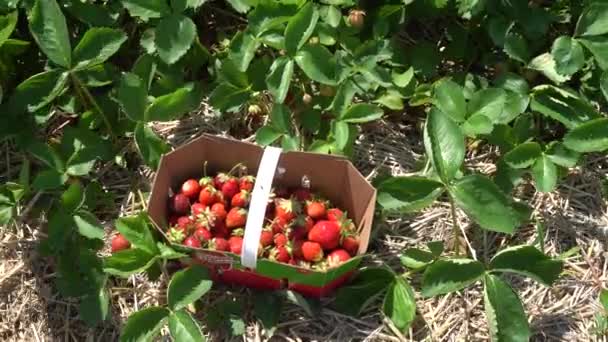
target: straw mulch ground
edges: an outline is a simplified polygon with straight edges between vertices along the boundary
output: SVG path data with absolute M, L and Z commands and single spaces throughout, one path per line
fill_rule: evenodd
M 512 278 L 511 282 L 523 300 L 536 341 L 607 341 L 593 333 L 595 316 L 599 309 L 598 296 L 600 286 L 606 286 L 607 273 L 608 214 L 605 201 L 601 195 L 601 181 L 608 176 L 608 159 L 604 156 L 589 156 L 580 168 L 573 169 L 557 191 L 549 194 L 535 193 L 532 186 L 524 184 L 517 191 L 518 198 L 528 201 L 535 209 L 534 216 L 545 225 L 544 243 L 547 254 L 556 255 L 578 248 L 567 258 L 564 275 L 552 289 L 519 278 Z M 39 240 L 44 237 L 43 222 L 27 221 L 0 228 L 0 341 L 117 341 L 121 325 L 132 311 L 165 302 L 166 279 L 150 283 L 143 275 L 112 282 L 112 317 L 106 325 L 91 330 L 78 320 L 77 303 L 59 297 L 53 287 L 54 272 L 51 261 L 40 258 L 36 250 Z M 282 313 L 281 322 L 273 340 L 302 341 L 342 341 L 357 340 L 380 341 L 485 341 L 489 339 L 484 314 L 482 288 L 478 285 L 460 293 L 431 299 L 417 298 L 419 317 L 411 331 L 399 332 L 379 313 L 377 304 L 372 306 L 359 318 L 351 318 L 325 308 L 318 317 L 310 318 L 297 306 L 287 305 Z M 365 128 L 357 145 L 355 163 L 364 175 L 371 177 L 379 172 L 389 171 L 394 174 L 405 174 L 415 171 L 423 152 L 416 124 L 402 126 L 380 123 Z M 437 239 L 449 240 L 451 235 L 451 218 L 448 203 L 439 203 L 418 214 L 408 217 L 390 217 L 384 222 L 376 222 L 376 233 L 367 264 L 386 263 L 401 273 L 398 255 L 404 248 Z M 116 207 L 101 214 L 110 234 L 113 220 L 119 215 L 126 215 L 143 209 L 143 202 L 152 174 L 144 167 L 121 169 L 114 164 L 102 165 L 96 175 L 115 196 Z M 205 105 L 201 110 L 178 122 L 159 124 L 153 127 L 176 146 L 205 132 L 226 134 L 234 123 L 224 120 L 218 121 Z M 467 250 L 481 260 L 488 260 L 501 246 L 535 242 L 539 236 L 534 225 L 522 227 L 514 238 L 496 234 L 484 234 L 468 222 L 465 214 L 459 213 L 460 225 L 469 238 Z M 494 170 L 495 151 L 481 149 L 467 156 L 467 166 L 490 175 Z M 17 173 L 21 158 L 6 145 L 0 149 L 0 182 Z M 205 299 L 205 305 L 211 305 L 226 295 L 227 291 L 234 295 L 248 297 L 248 290 L 217 287 Z M 233 340 L 264 341 L 261 325 L 249 319 L 246 335 Z M 212 340 L 229 340 L 225 335 L 211 334 Z M 30 208 L 23 206 L 21 214 L 28 213 Z

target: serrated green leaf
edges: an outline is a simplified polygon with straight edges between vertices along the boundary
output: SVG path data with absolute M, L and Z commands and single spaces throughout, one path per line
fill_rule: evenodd
M 209 101 L 212 106 L 221 111 L 232 112 L 236 112 L 248 101 L 251 94 L 250 89 L 242 89 L 226 83 L 222 83 L 213 90 L 209 97 Z
M 568 36 L 561 36 L 556 39 L 553 44 L 551 53 L 556 63 L 556 70 L 559 74 L 566 75 L 571 75 L 575 73 L 583 67 L 585 62 L 584 52 L 580 43 L 576 40 Z
M 220 71 L 218 75 L 222 79 L 226 81 L 232 85 L 238 88 L 245 88 L 249 86 L 249 82 L 247 73 L 240 71 L 234 61 L 230 59 L 225 59 L 222 63 Z
M 124 7 L 128 10 L 130 15 L 134 17 L 138 17 L 144 20 L 151 18 L 158 18 L 166 16 L 171 13 L 171 8 L 166 0 L 122 0 L 121 2 Z
M 198 265 L 192 265 L 186 269 L 175 273 L 170 281 L 167 292 L 168 302 L 170 308 L 174 311 L 179 310 L 183 308 L 197 300 L 210 290 L 213 283 L 207 270 L 205 267 Z
M 604 71 L 604 72 L 601 77 L 600 82 L 600 87 L 606 101 L 608 102 L 608 71 Z
M 475 137 L 479 135 L 487 135 L 493 132 L 494 127 L 492 119 L 482 114 L 476 114 L 471 116 L 463 123 L 461 127 L 462 131 L 466 136 Z
M 155 38 L 156 50 L 163 61 L 168 64 L 173 64 L 186 54 L 192 44 L 196 35 L 196 26 L 190 18 L 181 14 L 175 14 L 168 17 L 163 18 L 156 27 L 155 34 Z
M 409 268 L 413 270 L 418 270 L 424 268 L 430 264 L 436 259 L 436 255 L 428 251 L 416 248 L 409 248 L 403 252 L 400 256 L 400 260 L 402 265 Z
M 149 307 L 136 312 L 130 315 L 120 335 L 120 342 L 144 342 L 153 340 L 158 334 L 165 323 L 170 313 L 168 309 L 160 307 Z
M 422 177 L 392 177 L 380 183 L 377 187 L 378 192 L 377 203 L 385 210 L 403 212 L 411 212 L 420 210 L 432 204 L 443 192 L 444 188 L 442 183 Z
M 272 336 L 281 316 L 283 303 L 282 298 L 281 298 L 272 292 L 263 291 L 265 292 L 256 293 L 254 297 L 254 309 L 255 317 L 260 320 L 266 332 L 265 336 L 269 338 Z
M 350 80 L 346 80 L 340 84 L 336 91 L 334 98 L 329 108 L 334 112 L 335 115 L 339 116 L 343 113 L 351 106 L 352 102 L 357 90 L 355 84 Z
M 489 178 L 479 175 L 470 175 L 462 178 L 455 182 L 453 187 L 450 188 L 450 192 L 458 206 L 464 210 L 473 220 L 483 228 L 488 230 L 505 233 L 513 233 L 517 227 L 521 224 L 521 219 L 517 212 L 513 207 L 512 203 L 502 191 Z
M 9 101 L 8 107 L 16 113 L 25 111 L 34 112 L 44 107 L 53 101 L 64 90 L 67 83 L 67 73 L 57 69 L 52 70 L 33 75 L 17 86 Z
M 165 121 L 176 120 L 188 112 L 197 108 L 199 104 L 197 94 L 197 89 L 190 86 L 186 86 L 178 89 L 171 93 L 157 97 L 148 107 L 144 115 L 146 122 L 155 121 Z
M 288 23 L 285 32 L 285 49 L 289 55 L 293 56 L 308 40 L 314 31 L 319 17 L 318 11 L 314 4 L 309 2 L 304 5 L 298 12 L 298 13 L 291 18 Z
M 107 28 L 90 28 L 84 35 L 73 51 L 73 58 L 74 70 L 81 70 L 104 62 L 118 51 L 122 44 L 127 40 L 127 36 L 122 30 Z
M 576 36 L 593 36 L 602 35 L 608 33 L 608 4 L 603 2 L 592 2 L 590 5 L 586 6 L 580 16 L 576 26 L 575 33 Z
M 384 113 L 382 109 L 377 106 L 369 104 L 363 103 L 359 103 L 353 105 L 339 116 L 339 120 L 349 123 L 363 123 L 372 121 L 380 119 Z
M 286 57 L 280 57 L 275 60 L 271 66 L 268 74 L 266 78 L 266 83 L 269 92 L 273 95 L 275 103 L 283 103 L 288 93 L 292 78 L 294 69 L 294 62 Z
M 424 273 L 422 283 L 422 295 L 426 297 L 430 297 L 457 291 L 462 289 L 474 283 L 482 278 L 485 271 L 483 264 L 477 261 L 469 259 L 440 259 L 428 266 Z
M 551 160 L 548 156 L 543 153 L 536 161 L 532 168 L 532 175 L 536 185 L 537 191 L 544 192 L 551 192 L 556 188 L 557 184 L 558 171 L 556 166 Z
M 394 275 L 390 270 L 383 268 L 368 268 L 360 271 L 349 284 L 338 289 L 336 296 L 335 305 L 340 312 L 353 316 L 357 316 L 372 302 L 385 291 L 394 279 Z
M 104 230 L 100 223 L 97 219 L 93 214 L 89 212 L 84 210 L 79 210 L 74 216 L 74 221 L 79 233 L 83 236 L 92 239 L 98 239 L 103 240 L 105 235 Z
M 275 128 L 271 126 L 262 126 L 256 133 L 256 143 L 257 143 L 263 146 L 267 146 L 273 143 L 285 134 L 281 132 Z
M 140 153 L 146 164 L 153 168 L 157 168 L 161 157 L 165 153 L 169 152 L 170 148 L 165 141 L 164 141 L 149 127 L 144 122 L 139 122 L 135 129 L 135 143 Z
M 536 161 L 542 154 L 541 148 L 539 144 L 535 142 L 528 142 L 519 145 L 507 153 L 506 153 L 504 157 L 504 161 L 511 167 L 516 169 L 520 169 L 527 168 L 533 165 Z
M 506 248 L 500 251 L 492 258 L 489 267 L 492 272 L 510 272 L 529 277 L 547 286 L 551 286 L 559 277 L 563 268 L 563 260 L 553 259 L 543 253 L 535 247 L 526 245 L 520 245 Z
M 308 299 L 300 294 L 300 293 L 288 290 L 283 292 L 283 293 L 288 301 L 298 306 L 304 310 L 310 317 L 314 317 L 320 312 L 321 308 L 321 304 L 318 300 L 312 299 L 313 298 Z
M 536 57 L 529 62 L 528 67 L 530 69 L 540 71 L 542 74 L 553 82 L 559 84 L 563 83 L 569 80 L 571 76 L 566 76 L 559 74 L 556 70 L 556 62 L 551 54 L 552 53 L 545 53 Z
M 603 36 L 595 36 L 591 37 L 582 37 L 577 39 L 593 56 L 597 65 L 600 69 L 604 70 L 608 70 L 608 40 Z
M 560 142 L 554 141 L 547 146 L 545 153 L 548 158 L 554 163 L 560 166 L 569 168 L 575 166 L 580 158 L 580 154 L 567 148 Z
M 173 312 L 169 317 L 168 325 L 171 336 L 175 341 L 198 341 L 202 342 L 206 341 L 206 339 L 197 323 L 194 319 L 188 312 L 181 310 L 182 311 Z
M 71 213 L 78 209 L 84 202 L 85 198 L 83 188 L 81 183 L 77 181 L 70 184 L 68 188 L 62 193 L 61 198 L 61 204 L 66 211 Z
M 493 340 L 497 341 L 512 342 L 526 342 L 530 340 L 531 334 L 523 307 L 519 298 L 509 285 L 496 276 L 487 273 L 484 283 L 484 302 L 489 329 L 492 335 Z
M 460 129 L 455 122 L 450 119 L 446 114 L 435 108 L 433 108 L 428 114 L 424 132 L 424 142 L 426 153 L 433 163 L 435 169 L 445 183 L 449 182 L 460 168 L 464 160 L 465 149 L 464 142 L 464 137 Z
M 79 306 L 79 312 L 80 316 L 88 325 L 93 327 L 107 319 L 109 310 L 109 303 L 110 297 L 108 292 L 105 288 L 101 288 L 97 293 L 90 294 L 81 299 Z
M 327 48 L 319 44 L 312 45 L 308 44 L 302 47 L 297 53 L 294 59 L 302 71 L 311 79 L 320 83 L 330 85 L 336 85 L 336 61 L 334 57 Z
M 401 93 L 396 90 L 389 89 L 382 95 L 375 100 L 373 102 L 384 106 L 392 110 L 402 110 L 404 107 L 403 99 Z
M 436 84 L 434 88 L 434 103 L 440 110 L 451 118 L 454 122 L 463 122 L 467 114 L 466 100 L 465 99 L 462 87 L 448 79 L 443 79 Z
M 572 129 L 589 121 L 595 119 L 600 118 L 600 114 L 586 101 L 573 92 L 552 86 L 546 85 L 533 88 L 533 95 L 531 105 L 531 109 L 547 116 L 564 124 L 567 128 Z
M 4 15 L 0 15 L 0 46 L 2 46 L 5 41 L 9 38 L 14 30 L 18 20 L 18 11 L 14 11 Z
M 260 41 L 251 34 L 245 31 L 241 31 L 236 34 L 232 40 L 230 50 L 231 50 L 230 57 L 234 62 L 237 66 L 239 70 L 243 72 L 247 71 L 251 62 L 255 56 L 256 51 L 260 45 Z
M 350 140 L 350 131 L 349 124 L 345 122 L 333 120 L 331 123 L 331 134 L 334 140 L 335 145 L 338 150 L 344 150 Z
M 145 214 L 141 214 L 136 216 L 122 217 L 115 221 L 116 229 L 135 247 L 146 251 L 152 254 L 158 254 L 159 250 L 151 233 Z
M 512 29 L 515 27 L 514 24 L 508 30 L 505 36 L 504 45 L 504 51 L 509 57 L 518 61 L 525 64 L 530 60 L 530 55 L 529 48 L 527 42 L 523 36 Z
M 128 249 L 113 253 L 112 255 L 104 259 L 104 264 L 103 269 L 105 273 L 121 277 L 127 277 L 133 274 L 142 272 L 151 266 L 156 260 L 156 256 L 144 250 L 133 248 Z
M 57 188 L 64 184 L 67 180 L 68 176 L 64 173 L 55 170 L 49 169 L 40 172 L 37 174 L 32 184 L 32 187 L 37 190 L 49 190 Z
M 29 16 L 29 27 L 33 37 L 44 54 L 54 63 L 67 69 L 71 66 L 71 46 L 66 21 L 61 9 L 55 0 L 37 0 Z
M 416 315 L 416 304 L 413 290 L 409 284 L 401 277 L 395 277 L 395 279 L 389 287 L 383 303 L 383 312 L 393 323 L 397 328 L 403 331 L 409 328 Z
M 499 123 L 502 114 L 507 100 L 506 91 L 500 88 L 488 88 L 476 92 L 471 99 L 468 105 L 469 116 L 483 115 L 490 119 L 494 123 Z
M 270 120 L 271 126 L 275 128 L 278 132 L 285 133 L 289 133 L 291 130 L 291 117 L 290 108 L 284 105 L 280 104 L 275 104 L 270 114 Z
M 414 71 L 413 67 L 411 67 L 402 73 L 398 73 L 394 70 L 391 75 L 392 77 L 393 83 L 398 87 L 402 88 L 406 88 L 414 79 Z
M 126 73 L 122 75 L 117 91 L 117 95 L 116 98 L 122 109 L 129 118 L 134 121 L 142 121 L 146 118 L 144 116 L 148 103 L 148 95 L 146 83 L 137 75 L 133 73 Z
M 144 89 L 149 90 L 150 87 L 156 73 L 157 65 L 155 58 L 150 55 L 146 54 L 142 54 L 135 62 L 132 69 L 132 73 L 136 75 L 143 81 L 145 86 Z
M 568 132 L 564 138 L 564 145 L 568 148 L 574 151 L 583 153 L 594 152 L 599 152 L 608 150 L 608 118 L 599 118 L 582 124 Z
M 78 20 L 90 26 L 105 27 L 112 27 L 117 25 L 117 15 L 111 7 L 104 4 L 97 4 L 86 2 L 82 2 L 79 0 L 70 0 L 63 6 L 67 11 Z

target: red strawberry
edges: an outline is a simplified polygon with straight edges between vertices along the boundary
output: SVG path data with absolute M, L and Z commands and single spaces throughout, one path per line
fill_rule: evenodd
M 229 174 L 225 173 L 219 173 L 214 177 L 213 182 L 216 189 L 221 190 L 224 184 L 228 179 L 232 178 Z
M 340 221 L 342 218 L 344 214 L 340 209 L 336 208 L 332 208 L 327 210 L 327 219 L 331 221 Z
M 233 196 L 231 200 L 231 206 L 234 207 L 246 207 L 249 203 L 250 199 L 250 195 L 249 191 L 245 190 L 241 190 L 241 191 Z
M 232 177 L 228 179 L 222 184 L 221 191 L 226 199 L 230 199 L 239 192 L 239 184 L 237 179 Z
M 299 201 L 304 202 L 312 199 L 312 196 L 310 190 L 306 188 L 298 188 L 293 191 L 293 196 Z
M 190 208 L 190 202 L 188 197 L 183 194 L 176 194 L 172 199 L 171 204 L 171 208 L 174 214 L 183 215 L 187 214 Z
M 199 193 L 201 188 L 199 182 L 194 179 L 190 179 L 188 180 L 182 184 L 181 189 L 182 194 L 190 198 L 195 198 L 197 197 Z
M 308 201 L 306 207 L 306 212 L 308 216 L 315 220 L 319 220 L 325 218 L 326 214 L 326 210 L 325 203 L 324 203 L 320 201 Z
M 330 267 L 336 266 L 350 259 L 351 257 L 349 253 L 346 250 L 342 249 L 337 249 L 328 254 L 327 259 Z
M 229 251 L 235 254 L 240 254 L 242 249 L 243 239 L 243 237 L 239 236 L 233 236 L 228 240 L 229 246 Z
M 273 191 L 273 193 L 275 198 L 285 198 L 289 197 L 289 193 L 287 188 L 281 187 L 277 188 Z
M 302 239 L 298 239 L 294 240 L 290 243 L 291 251 L 294 257 L 299 259 L 303 258 L 302 247 L 304 240 Z
M 199 196 L 199 202 L 204 205 L 208 206 L 212 205 L 212 204 L 220 201 L 220 197 L 219 193 L 216 189 L 211 186 L 206 186 L 200 191 Z
M 209 246 L 210 249 L 220 251 L 228 251 L 229 249 L 229 245 L 228 241 L 224 238 L 220 237 L 215 237 L 210 241 Z
M 213 229 L 214 235 L 215 237 L 219 237 L 226 238 L 230 235 L 230 229 L 226 227 L 226 225 L 224 221 L 220 221 L 218 220 L 214 225 Z
M 298 263 L 299 262 L 295 259 L 292 258 L 287 262 L 291 265 L 297 265 Z
M 272 222 L 271 226 L 274 234 L 282 233 L 286 231 L 288 224 L 289 224 L 285 218 L 281 217 L 276 217 Z
M 283 247 L 287 244 L 288 240 L 285 234 L 279 233 L 274 236 L 274 244 L 279 247 Z
M 211 232 L 208 230 L 204 228 L 200 227 L 201 228 L 196 229 L 194 233 L 194 236 L 200 240 L 201 242 L 205 242 L 211 240 L 212 236 Z
M 291 257 L 287 249 L 283 246 L 278 246 L 274 248 L 273 248 L 270 253 L 270 259 L 273 260 L 284 263 L 288 263 L 291 258 Z
M 187 216 L 182 216 L 178 218 L 177 222 L 177 226 L 181 229 L 185 231 L 186 231 L 192 227 L 193 222 L 191 218 Z
M 272 231 L 267 230 L 263 230 L 261 233 L 260 240 L 260 244 L 262 247 L 266 247 L 272 244 L 273 242 L 273 235 Z
M 191 209 L 192 215 L 197 216 L 203 214 L 207 206 L 198 202 L 192 204 Z
M 295 218 L 298 212 L 299 207 L 293 199 L 288 199 L 280 198 L 275 201 L 275 218 L 280 217 L 284 219 L 289 222 Z
M 331 221 L 318 221 L 309 232 L 308 236 L 308 240 L 320 243 L 324 250 L 330 250 L 334 249 L 339 245 L 340 241 L 341 233 L 340 227 L 337 222 Z
M 319 243 L 310 241 L 307 241 L 302 244 L 302 253 L 304 260 L 312 262 L 317 262 L 323 259 L 323 251 L 322 247 Z
M 171 215 L 168 220 L 168 224 L 169 226 L 173 226 L 177 224 L 177 221 L 179 217 L 179 215 Z
M 219 203 L 215 203 L 212 205 L 210 210 L 213 216 L 215 221 L 222 221 L 226 219 L 227 214 L 224 203 L 218 202 Z
M 130 248 L 131 244 L 130 243 L 123 235 L 119 233 L 111 240 L 111 249 L 112 253 L 116 252 Z
M 351 256 L 355 256 L 357 254 L 359 247 L 359 241 L 356 237 L 352 236 L 347 236 L 343 238 L 342 243 L 342 248 L 346 250 Z
M 200 248 L 201 246 L 201 241 L 197 238 L 194 236 L 189 236 L 183 241 L 183 245 L 193 248 Z
M 239 181 L 239 188 L 241 191 L 245 190 L 250 192 L 253 191 L 255 179 L 255 177 L 250 175 L 246 175 L 248 176 L 242 176 Z
M 231 228 L 244 227 L 246 223 L 247 217 L 247 210 L 242 208 L 232 208 L 228 213 L 226 217 L 226 227 Z

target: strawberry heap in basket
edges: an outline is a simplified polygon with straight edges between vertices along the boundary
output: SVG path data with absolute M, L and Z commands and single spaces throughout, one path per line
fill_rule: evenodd
M 339 208 L 332 207 L 330 203 L 307 188 L 300 187 L 295 189 L 275 188 L 271 194 L 267 208 L 264 226 L 261 235 L 258 256 L 280 262 L 317 270 L 322 270 L 336 266 L 356 255 L 358 251 L 359 244 L 354 225 Z M 249 175 L 234 176 L 229 173 L 218 173 L 215 177 L 204 177 L 199 180 L 187 179 L 176 194 L 169 198 L 170 215 L 167 235 L 172 242 L 182 244 L 189 247 L 231 252 L 240 255 L 249 205 L 256 177 Z M 244 168 L 237 165 L 233 170 L 239 169 L 243 174 Z

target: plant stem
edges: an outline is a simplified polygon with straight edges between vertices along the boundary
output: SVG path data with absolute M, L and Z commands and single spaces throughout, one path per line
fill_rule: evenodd
M 73 84 L 76 89 L 77 93 L 82 97 L 83 102 L 88 103 L 92 108 L 96 112 L 101 116 L 112 138 L 115 139 L 115 136 L 113 132 L 111 124 L 108 118 L 102 110 L 86 86 L 84 86 L 78 77 L 74 73 L 70 72 L 69 74 Z
M 461 255 L 460 254 L 460 229 L 457 218 L 455 204 L 453 199 L 451 195 L 448 195 L 451 211 L 453 227 L 454 250 L 457 256 Z

